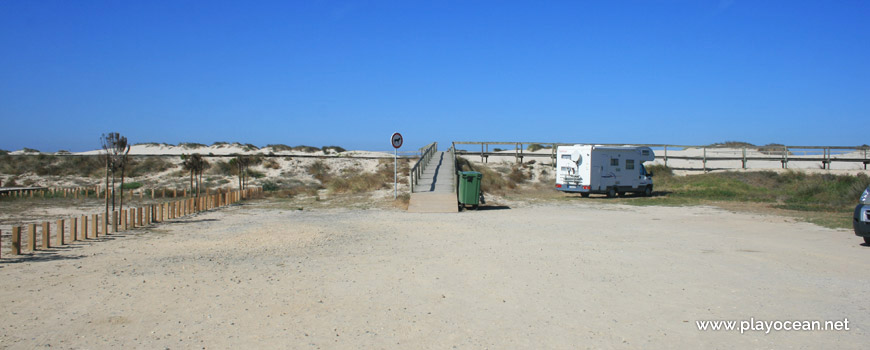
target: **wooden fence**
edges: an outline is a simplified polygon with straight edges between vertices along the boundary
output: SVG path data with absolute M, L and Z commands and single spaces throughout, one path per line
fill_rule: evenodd
M 831 164 L 837 162 L 859 164 L 866 170 L 870 160 L 870 147 L 866 146 L 851 147 L 845 146 L 788 146 L 784 145 L 766 146 L 708 146 L 686 145 L 650 144 L 600 144 L 604 146 L 646 146 L 656 150 L 656 159 L 662 161 L 664 165 L 669 166 L 669 161 L 678 160 L 695 161 L 701 163 L 699 168 L 685 168 L 689 170 L 709 170 L 708 163 L 716 161 L 740 161 L 740 167 L 732 167 L 745 169 L 750 161 L 774 162 L 780 164 L 780 168 L 789 168 L 789 163 L 804 162 L 811 162 L 818 163 L 821 169 L 831 169 Z M 454 141 L 452 145 L 467 145 L 480 148 L 479 152 L 475 150 L 456 150 L 457 155 L 480 156 L 480 162 L 487 162 L 490 156 L 513 157 L 516 162 L 522 162 L 525 157 L 548 158 L 552 160 L 555 167 L 556 147 L 564 145 L 572 145 L 575 143 L 530 142 L 480 142 Z M 550 151 L 546 153 L 531 153 L 526 150 L 532 145 L 537 145 Z M 707 155 L 710 150 L 729 150 L 733 153 L 725 156 L 719 155 Z M 698 155 L 688 155 L 674 154 L 674 150 L 683 151 L 688 150 L 700 150 Z M 496 145 L 513 147 L 506 150 L 490 150 L 490 146 Z M 512 150 L 511 154 L 504 152 Z
M 83 198 L 105 198 L 111 195 L 111 192 L 107 192 L 103 185 L 93 185 L 95 186 L 66 188 L 58 187 L 0 187 L 0 199 L 37 198 L 70 198 L 74 199 Z M 134 198 L 144 199 L 147 197 L 151 199 L 188 197 L 189 193 L 187 187 L 179 189 L 177 188 L 146 188 L 130 189 L 124 190 L 126 194 L 125 198 L 136 199 Z
M 264 190 L 260 187 L 250 189 L 220 192 L 203 196 L 171 200 L 166 202 L 125 209 L 121 211 L 113 211 L 110 218 L 106 212 L 57 220 L 53 223 L 49 221 L 44 222 L 40 225 L 33 223 L 22 226 L 12 226 L 11 235 L 11 255 L 22 255 L 23 244 L 26 243 L 26 250 L 31 252 L 62 246 L 73 242 L 97 238 L 159 223 L 222 207 L 252 198 L 261 198 Z M 54 224 L 54 237 L 52 240 L 52 224 Z M 2 252 L 2 240 L 0 240 L 0 252 Z M 36 235 L 40 233 L 41 239 Z

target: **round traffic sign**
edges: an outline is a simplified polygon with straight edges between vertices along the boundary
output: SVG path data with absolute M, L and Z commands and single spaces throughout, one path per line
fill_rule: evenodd
M 401 134 L 399 133 L 394 133 L 391 138 L 391 142 L 393 147 L 398 149 L 402 146 L 403 142 L 403 138 Z

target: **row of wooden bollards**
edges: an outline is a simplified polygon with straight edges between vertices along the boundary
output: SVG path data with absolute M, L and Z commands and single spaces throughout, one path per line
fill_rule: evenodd
M 12 255 L 20 255 L 22 250 L 22 232 L 25 227 L 27 231 L 27 250 L 32 251 L 37 251 L 37 227 L 41 225 L 41 250 L 64 245 L 71 242 L 99 237 L 150 225 L 157 222 L 162 222 L 190 215 L 198 212 L 205 211 L 239 202 L 245 199 L 256 198 L 263 196 L 263 191 L 261 187 L 251 189 L 222 192 L 197 198 L 191 198 L 117 211 L 112 212 L 111 220 L 107 217 L 106 213 L 80 216 L 67 220 L 62 219 L 56 221 L 55 230 L 55 240 L 51 240 L 51 222 L 44 222 L 40 225 L 12 226 Z
M 58 197 L 79 199 L 79 197 L 86 198 L 90 197 L 97 198 L 105 198 L 110 195 L 98 187 L 91 188 L 81 187 L 75 188 L 58 188 L 28 189 L 14 190 L 0 193 L 0 197 L 13 199 Z M 124 190 L 129 193 L 128 198 L 135 198 L 144 199 L 149 196 L 151 199 L 160 198 L 168 198 L 187 197 L 189 193 L 186 188 L 180 190 L 175 188 L 168 190 L 164 188 L 162 189 L 150 189 Z M 212 191 L 209 188 L 207 192 Z

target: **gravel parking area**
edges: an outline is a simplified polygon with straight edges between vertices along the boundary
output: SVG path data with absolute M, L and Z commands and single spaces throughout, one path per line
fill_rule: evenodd
M 319 348 L 323 349 L 394 348 L 537 349 L 614 348 L 866 348 L 870 323 L 870 280 L 865 273 L 870 251 L 848 230 L 832 230 L 778 216 L 738 213 L 707 207 L 637 207 L 594 202 L 536 204 L 448 214 L 414 214 L 392 209 L 283 209 L 280 203 L 263 201 L 210 212 L 153 227 L 0 261 L 0 348 Z M 698 321 L 834 321 L 848 319 L 849 330 L 784 331 L 700 331 Z

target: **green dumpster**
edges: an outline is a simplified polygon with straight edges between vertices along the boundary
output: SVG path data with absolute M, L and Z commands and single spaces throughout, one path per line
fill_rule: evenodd
M 480 195 L 480 186 L 482 175 L 480 172 L 470 171 L 459 172 L 458 200 L 461 206 L 471 205 L 474 209 L 478 208 Z

